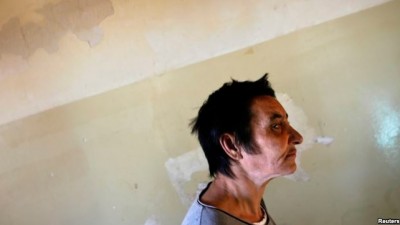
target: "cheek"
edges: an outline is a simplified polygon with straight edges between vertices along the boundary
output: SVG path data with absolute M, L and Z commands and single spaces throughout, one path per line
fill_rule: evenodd
M 286 152 L 286 151 L 288 147 L 287 141 L 286 141 L 282 138 L 273 138 L 272 140 L 271 138 L 268 144 L 269 149 L 273 150 L 277 154 Z
M 287 136 L 286 134 L 283 138 L 282 135 L 267 135 L 263 136 L 259 136 L 254 138 L 253 146 L 254 150 L 259 152 L 258 156 L 264 155 L 262 157 L 263 161 L 273 165 L 278 164 L 283 160 L 287 153 L 288 149 L 288 143 Z
M 287 142 L 285 142 L 281 140 L 276 140 L 273 142 L 271 142 L 270 148 L 270 152 L 271 160 L 272 160 L 277 164 L 281 164 L 287 160 L 287 158 L 286 157 L 289 150 Z

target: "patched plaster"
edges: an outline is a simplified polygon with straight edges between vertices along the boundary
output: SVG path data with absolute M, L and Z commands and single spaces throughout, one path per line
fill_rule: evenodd
M 116 0 L 54 0 L 31 2 L 27 1 L 22 4 L 13 3 L 7 0 L 0 3 L 3 7 L 0 11 L 5 13 L 0 17 L 0 78 L 4 83 L 0 83 L 0 105 L 8 110 L 0 111 L 0 125 L 74 101 L 133 83 L 145 78 L 247 47 L 308 27 L 360 11 L 390 1 L 388 0 L 356 0 L 352 1 L 306 0 L 295 1 L 291 0 L 269 1 L 254 0 L 250 1 L 202 1 L 202 5 L 193 0 L 185 1 L 174 0 L 168 1 L 156 0 L 151 2 L 143 0 L 132 1 Z M 34 103 L 21 95 L 21 89 L 16 87 L 22 87 L 27 96 L 36 96 Z M 48 80 L 52 80 L 46 87 L 42 84 Z M 88 47 L 82 46 L 82 40 Z

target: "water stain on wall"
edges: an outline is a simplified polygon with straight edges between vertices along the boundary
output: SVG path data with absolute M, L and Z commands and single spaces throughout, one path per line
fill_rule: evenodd
M 36 11 L 41 20 L 37 22 L 29 22 L 24 25 L 18 17 L 11 18 L 4 24 L 0 31 L 0 60 L 3 54 L 19 55 L 26 59 L 34 53 L 37 49 L 41 48 L 45 49 L 48 53 L 54 53 L 59 49 L 58 42 L 67 32 L 72 32 L 81 40 L 87 42 L 90 46 L 94 46 L 99 43 L 103 34 L 98 25 L 108 17 L 114 14 L 114 10 L 110 0 L 63 0 L 55 4 L 51 3 Z

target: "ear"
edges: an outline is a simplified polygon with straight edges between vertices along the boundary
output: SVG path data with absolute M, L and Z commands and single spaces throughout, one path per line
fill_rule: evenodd
M 243 158 L 241 154 L 240 148 L 238 144 L 237 143 L 236 138 L 234 135 L 226 133 L 225 133 L 221 135 L 219 139 L 220 144 L 223 149 L 230 158 L 236 161 Z

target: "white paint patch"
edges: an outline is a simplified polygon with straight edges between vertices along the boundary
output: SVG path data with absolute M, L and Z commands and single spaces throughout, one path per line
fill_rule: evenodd
M 314 143 L 315 132 L 313 128 L 309 126 L 307 117 L 303 110 L 294 103 L 290 96 L 284 93 L 277 93 L 277 98 L 282 105 L 285 109 L 289 116 L 289 120 L 292 127 L 296 129 L 303 137 L 303 143 L 297 146 L 297 155 L 296 160 L 297 168 L 296 172 L 292 174 L 284 177 L 292 180 L 299 181 L 306 181 L 310 179 L 308 174 L 305 172 L 301 166 L 301 154 L 306 150 L 312 147 Z
M 146 220 L 144 225 L 161 225 L 161 224 L 157 218 L 153 215 Z
M 316 143 L 328 146 L 333 142 L 334 138 L 326 136 L 318 136 L 314 138 L 315 142 Z
M 185 193 L 184 186 L 190 180 L 193 173 L 207 170 L 208 165 L 203 152 L 200 147 L 198 149 L 185 153 L 175 158 L 171 158 L 166 161 L 165 165 L 167 169 L 170 179 L 181 200 L 184 205 L 189 205 L 194 199 L 195 195 L 189 193 Z

